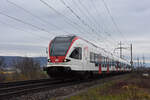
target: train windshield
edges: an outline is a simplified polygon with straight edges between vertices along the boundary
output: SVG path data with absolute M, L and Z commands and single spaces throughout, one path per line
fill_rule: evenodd
M 71 46 L 72 39 L 73 41 L 74 36 L 69 36 L 71 37 L 56 37 L 52 42 L 50 48 L 50 56 L 65 56 L 67 52 L 67 49 L 68 51 L 70 44 Z

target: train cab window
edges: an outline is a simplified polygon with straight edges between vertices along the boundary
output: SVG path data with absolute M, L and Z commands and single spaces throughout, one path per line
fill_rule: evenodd
M 71 58 L 78 59 L 82 59 L 82 48 L 80 47 L 76 47 L 72 52 L 70 56 Z

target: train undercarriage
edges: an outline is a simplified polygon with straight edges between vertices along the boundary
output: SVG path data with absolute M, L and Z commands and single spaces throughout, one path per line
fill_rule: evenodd
M 110 73 L 106 72 L 102 72 L 101 74 L 96 71 L 72 71 L 70 67 L 65 67 L 61 66 L 57 67 L 56 66 L 54 67 L 48 67 L 44 68 L 44 71 L 46 71 L 50 78 L 72 78 L 83 79 L 87 79 L 95 77 L 102 77 L 108 75 L 106 76 L 111 75 L 119 74 L 126 73 L 128 72 L 119 72 L 113 71 L 115 72 L 108 72 Z
M 58 67 L 54 66 L 56 67 L 48 67 L 43 70 L 46 71 L 49 76 L 49 77 L 54 78 L 77 78 L 82 79 L 85 78 L 83 79 L 93 77 L 93 72 L 87 71 L 74 71 L 69 68 L 71 67 L 64 67 L 60 66 L 62 67 Z

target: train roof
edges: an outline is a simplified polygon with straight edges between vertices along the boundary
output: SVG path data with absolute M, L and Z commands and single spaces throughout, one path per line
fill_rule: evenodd
M 59 40 L 62 41 L 70 41 L 74 39 L 74 38 L 78 36 L 72 35 L 65 35 L 63 36 L 57 36 L 52 40 L 56 41 L 54 40 L 59 41 Z

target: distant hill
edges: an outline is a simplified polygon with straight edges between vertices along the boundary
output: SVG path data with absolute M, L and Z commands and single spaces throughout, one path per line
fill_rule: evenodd
M 11 66 L 13 62 L 13 60 L 20 60 L 24 58 L 25 57 L 15 56 L 0 56 L 1 59 L 1 57 L 5 59 L 5 64 L 6 62 L 7 67 L 11 67 Z M 43 66 L 47 64 L 47 57 L 30 57 L 32 58 L 36 61 L 39 61 L 42 67 Z M 146 63 L 146 67 L 150 67 L 150 63 Z
M 7 67 L 11 67 L 13 63 L 14 60 L 20 60 L 24 58 L 25 57 L 15 56 L 0 56 L 0 58 L 4 58 L 6 66 Z M 47 58 L 45 57 L 29 57 L 32 58 L 36 61 L 40 62 L 41 66 L 43 66 L 47 64 Z

